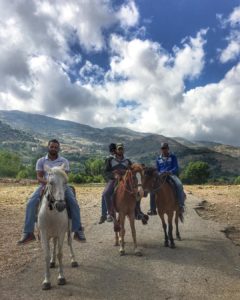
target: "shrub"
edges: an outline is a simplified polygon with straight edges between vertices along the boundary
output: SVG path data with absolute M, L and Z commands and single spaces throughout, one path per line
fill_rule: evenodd
M 240 176 L 237 176 L 234 181 L 234 184 L 239 185 L 240 185 Z
M 197 161 L 195 162 L 190 162 L 183 171 L 180 177 L 183 182 L 183 183 L 190 184 L 202 184 L 207 182 L 209 178 L 210 174 L 209 169 L 209 165 L 205 162 L 201 161 Z

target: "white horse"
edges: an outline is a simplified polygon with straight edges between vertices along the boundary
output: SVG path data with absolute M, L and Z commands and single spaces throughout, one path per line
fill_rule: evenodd
M 45 256 L 45 277 L 42 285 L 42 289 L 47 290 L 51 288 L 50 275 L 50 267 L 55 267 L 56 253 L 56 247 L 58 244 L 58 253 L 57 255 L 59 263 L 59 269 L 58 284 L 63 286 L 66 282 L 63 272 L 62 255 L 63 257 L 62 247 L 63 249 L 63 243 L 66 232 L 68 232 L 68 243 L 70 248 L 72 267 L 77 267 L 78 265 L 75 258 L 72 246 L 71 227 L 66 207 L 65 194 L 65 190 L 68 178 L 64 170 L 64 164 L 63 166 L 50 168 L 48 167 L 44 169 L 48 174 L 47 184 L 40 206 L 38 217 L 38 226 L 40 233 L 41 241 Z M 51 256 L 50 252 L 50 239 L 53 238 L 54 247 Z

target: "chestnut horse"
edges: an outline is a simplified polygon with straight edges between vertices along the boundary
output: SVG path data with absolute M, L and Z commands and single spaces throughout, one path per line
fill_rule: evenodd
M 127 170 L 123 176 L 115 175 L 118 179 L 117 185 L 113 197 L 113 202 L 114 210 L 118 213 L 118 217 L 116 219 L 116 214 L 114 214 L 114 228 L 116 241 L 115 245 L 118 246 L 120 241 L 120 248 L 119 250 L 121 256 L 125 254 L 124 242 L 125 230 L 125 217 L 128 216 L 130 224 L 134 246 L 134 251 L 135 255 L 141 256 L 142 254 L 140 250 L 137 246 L 136 234 L 135 223 L 135 210 L 137 198 L 138 198 L 139 202 L 143 195 L 142 183 L 143 169 L 142 165 L 134 163 Z
M 152 167 L 146 167 L 144 170 L 144 175 L 142 184 L 145 191 L 151 192 L 155 194 L 155 199 L 158 212 L 161 219 L 164 231 L 165 237 L 165 241 L 164 245 L 168 248 L 170 240 L 170 247 L 175 249 L 175 245 L 173 237 L 173 227 L 172 222 L 173 224 L 174 211 L 175 213 L 176 235 L 178 240 L 182 240 L 181 239 L 178 226 L 179 212 L 179 206 L 175 189 L 171 180 L 171 176 L 167 173 L 163 173 L 159 175 L 157 170 Z M 168 222 L 168 227 L 165 221 L 164 214 L 166 214 Z

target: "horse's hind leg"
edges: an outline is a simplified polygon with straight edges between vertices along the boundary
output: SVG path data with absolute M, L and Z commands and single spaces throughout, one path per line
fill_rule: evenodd
M 75 256 L 72 244 L 72 238 L 70 230 L 68 232 L 68 245 L 70 249 L 71 265 L 73 268 L 78 267 L 78 264 L 75 258 Z
M 56 252 L 57 238 L 53 238 L 53 248 L 51 257 L 50 262 L 50 268 L 55 268 L 56 264 Z
M 58 285 L 62 285 L 66 284 L 66 282 L 65 278 L 63 274 L 63 263 L 62 265 L 63 250 L 62 252 L 63 247 L 64 235 L 58 237 L 58 255 L 57 255 L 59 263 L 59 272 L 58 281 Z
M 164 231 L 164 235 L 165 239 L 164 246 L 167 247 L 169 246 L 168 239 L 167 230 L 167 226 L 165 222 L 164 215 L 163 213 L 158 212 L 159 214 L 159 216 L 162 222 L 162 226 Z
M 175 214 L 175 218 L 176 232 L 176 236 L 177 240 L 181 241 L 181 238 L 179 230 L 178 221 L 179 216 L 177 210 Z
M 134 246 L 134 251 L 135 255 L 139 256 L 143 255 L 142 254 L 141 250 L 137 247 L 136 233 L 135 224 L 135 217 L 134 213 L 129 216 L 129 220 L 131 229 L 132 235 Z
M 175 245 L 173 237 L 173 227 L 172 223 L 173 219 L 173 212 L 171 212 L 167 214 L 168 218 L 168 235 L 170 242 L 170 246 L 171 248 L 175 248 Z

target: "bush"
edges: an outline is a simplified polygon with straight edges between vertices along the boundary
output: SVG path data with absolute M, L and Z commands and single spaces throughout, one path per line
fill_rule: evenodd
M 183 171 L 180 177 L 183 183 L 188 184 L 202 184 L 207 182 L 209 178 L 210 174 L 209 169 L 209 165 L 205 162 L 201 161 L 198 161 L 194 162 L 190 162 Z
M 234 184 L 239 185 L 240 185 L 240 176 L 239 176 L 235 178 L 234 183 Z
M 16 154 L 14 153 L 2 150 L 0 152 L 0 177 L 16 177 L 16 176 L 20 169 L 21 165 L 20 157 Z

